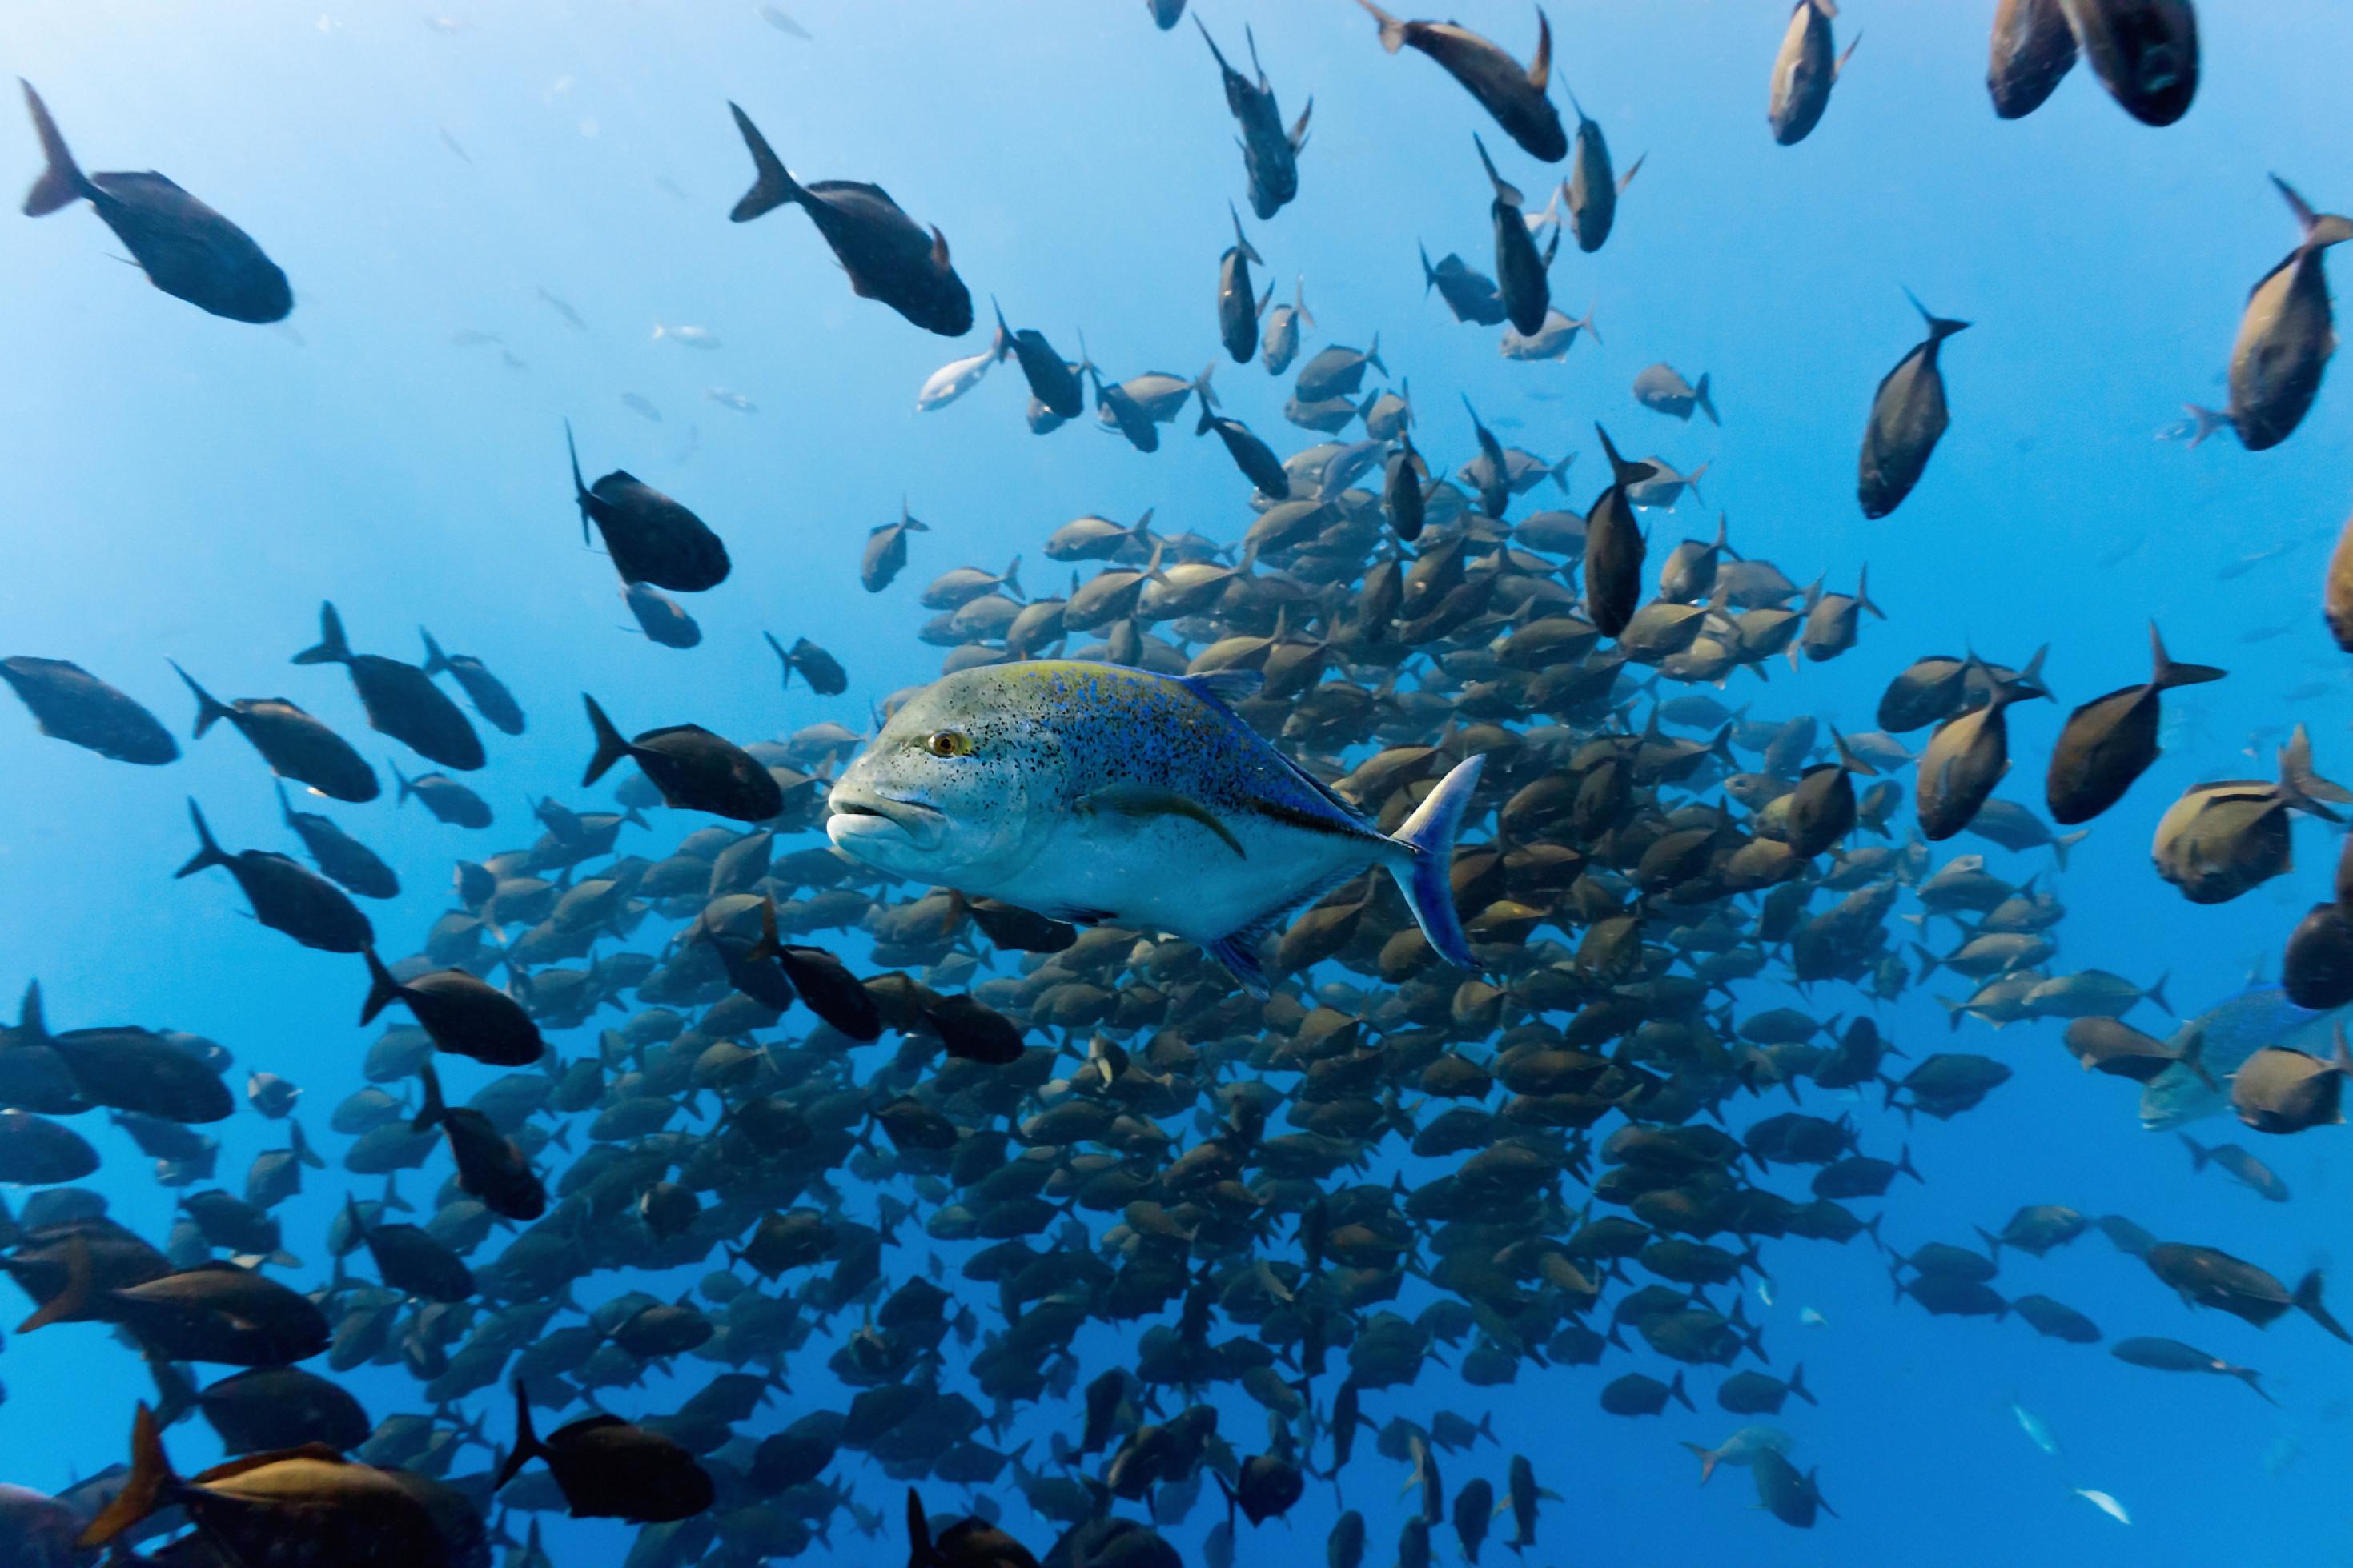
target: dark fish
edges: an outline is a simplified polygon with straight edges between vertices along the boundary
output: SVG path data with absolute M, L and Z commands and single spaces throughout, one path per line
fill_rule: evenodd
M 1830 21 L 1839 14 L 1833 0 L 1797 0 L 1772 69 L 1767 120 L 1775 141 L 1785 147 L 1802 142 L 1817 125 L 1827 105 L 1831 89 L 1861 38 L 1851 41 L 1845 53 L 1833 59 L 1834 43 Z
M 154 716 L 130 697 L 71 662 L 26 656 L 0 659 L 0 674 L 36 717 L 42 732 L 117 761 L 158 766 L 177 760 L 179 748 Z
M 199 839 L 199 850 L 174 874 L 182 879 L 215 866 L 228 869 L 251 905 L 254 916 L 261 924 L 283 932 L 303 945 L 326 952 L 359 952 L 373 944 L 373 931 L 365 917 L 333 883 L 284 856 L 253 848 L 230 856 L 216 845 L 195 800 L 188 801 L 191 820 Z
M 1424 247 L 1420 253 L 1425 279 L 1425 294 L 1434 286 L 1457 321 L 1492 327 L 1504 322 L 1507 311 L 1494 281 L 1472 268 L 1457 255 L 1451 253 L 1433 267 Z
M 516 1379 L 516 1444 L 497 1474 L 493 1489 L 502 1489 L 533 1458 L 547 1462 L 574 1518 L 617 1518 L 636 1523 L 655 1523 L 690 1518 L 712 1507 L 716 1484 L 690 1452 L 664 1436 L 605 1414 L 573 1421 L 541 1440 L 534 1432 L 524 1383 Z
M 1602 128 L 1585 114 L 1572 91 L 1569 95 L 1578 123 L 1571 153 L 1571 172 L 1565 187 L 1569 226 L 1581 250 L 1590 255 L 1601 248 L 1612 230 L 1618 199 L 1640 170 L 1643 160 L 1639 158 L 1622 178 L 1616 175 Z
M 1992 27 L 1987 83 L 1997 116 L 2009 121 L 2023 117 L 2041 106 L 2074 66 L 2079 49 L 2063 0 L 2000 0 Z
M 672 499 L 618 468 L 602 477 L 592 489 L 585 483 L 568 421 L 565 427 L 576 501 L 581 513 L 584 542 L 590 522 L 594 522 L 624 584 L 646 583 L 676 592 L 699 592 L 716 586 L 729 576 L 730 560 L 723 542 L 700 518 Z
M 1235 228 L 1235 244 L 1222 253 L 1219 263 L 1217 306 L 1220 342 L 1235 363 L 1247 364 L 1258 350 L 1259 318 L 1268 302 L 1258 298 L 1249 268 L 1253 263 L 1265 264 L 1240 227 L 1238 211 L 1229 203 Z M 1205 417 L 1208 399 L 1203 397 Z
M 2084 56 L 2115 100 L 2137 120 L 2158 128 L 2171 124 L 2185 115 L 2197 91 L 2200 65 L 2196 16 L 2191 0 L 2058 0 Z
M 828 651 L 804 638 L 797 638 L 788 649 L 772 635 L 764 632 L 764 637 L 781 662 L 785 684 L 788 686 L 792 673 L 798 670 L 815 693 L 821 696 L 839 696 L 848 690 L 848 678 L 840 664 Z
M 420 668 L 385 656 L 354 654 L 346 641 L 339 615 L 332 602 L 322 603 L 320 643 L 294 656 L 294 664 L 340 663 L 345 667 L 366 710 L 371 727 L 399 741 L 427 759 L 462 772 L 481 768 L 487 759 L 480 740 L 462 712 Z
M 545 1042 L 525 1008 L 510 995 L 464 970 L 452 968 L 421 973 L 405 981 L 396 978 L 369 948 L 365 952 L 371 982 L 359 1021 L 364 1027 L 396 999 L 406 1005 L 438 1049 L 497 1066 L 523 1067 L 538 1062 L 545 1053 Z
M 1546 163 L 1557 163 L 1568 153 L 1568 138 L 1546 93 L 1550 75 L 1551 38 L 1548 20 L 1539 6 L 1539 36 L 1533 61 L 1524 70 L 1502 47 L 1452 22 L 1401 21 L 1367 0 L 1358 0 L 1378 23 L 1381 44 L 1389 54 L 1409 46 L 1434 60 L 1459 82 L 1528 154 Z
M 37 92 L 20 79 L 47 165 L 25 199 L 26 216 L 44 216 L 83 198 L 89 201 L 157 288 L 218 317 L 255 323 L 278 322 L 290 313 L 294 300 L 285 275 L 242 229 L 158 173 L 82 174 Z
M 412 778 L 402 773 L 396 762 L 387 761 L 396 781 L 396 804 L 403 805 L 415 796 L 438 822 L 475 829 L 490 826 L 494 818 L 491 808 L 473 790 L 443 773 L 429 773 Z
M 1216 432 L 1236 467 L 1268 500 L 1280 502 L 1291 496 L 1291 482 L 1287 469 L 1269 447 L 1240 422 L 1216 413 L 1207 395 L 1206 377 L 1200 384 L 1203 395 L 1196 435 Z
M 1532 336 L 1543 329 L 1550 305 L 1547 269 L 1559 237 L 1556 231 L 1546 250 L 1540 252 L 1523 218 L 1524 197 L 1518 188 L 1502 179 L 1475 132 L 1473 141 L 1492 185 L 1491 217 L 1493 237 L 1496 275 L 1506 317 L 1519 332 Z
M 1878 384 L 1861 447 L 1858 495 L 1865 518 L 1875 519 L 1892 514 L 1916 485 L 1937 443 L 1950 424 L 1946 391 L 1938 362 L 1941 342 L 1971 323 L 1935 317 L 1907 290 L 1907 296 L 1926 322 L 1928 334 Z
M 473 655 L 446 655 L 428 632 L 419 627 L 427 655 L 423 668 L 429 677 L 446 672 L 453 676 L 482 718 L 503 733 L 516 736 L 524 732 L 526 720 L 509 689 Z
M 423 1105 L 408 1130 L 418 1134 L 438 1128 L 448 1139 L 462 1191 L 480 1200 L 493 1214 L 522 1222 L 536 1221 L 547 1209 L 547 1193 L 516 1142 L 500 1132 L 484 1113 L 467 1107 L 448 1107 L 443 1098 L 438 1076 L 428 1061 L 417 1069 L 424 1089 Z
M 1314 101 L 1311 98 L 1295 122 L 1286 131 L 1271 88 L 1258 60 L 1253 34 L 1244 29 L 1256 82 L 1240 74 L 1228 62 L 1197 13 L 1196 19 L 1219 68 L 1227 103 L 1240 130 L 1240 142 L 1254 214 L 1261 220 L 1270 219 L 1298 194 L 1297 153 L 1303 148 Z
M 1707 416 L 1712 425 L 1721 426 L 1710 395 L 1710 376 L 1704 373 L 1695 384 L 1687 382 L 1671 366 L 1660 362 L 1640 373 L 1633 383 L 1633 396 L 1643 406 L 1687 422 L 1695 408 Z
M 730 211 L 731 221 L 744 223 L 789 202 L 805 209 L 849 277 L 854 293 L 887 303 L 913 324 L 942 336 L 960 337 L 974 326 L 974 307 L 967 289 L 952 266 L 946 238 L 935 226 L 926 233 L 879 185 L 849 181 L 819 181 L 805 186 L 796 182 L 745 113 L 732 102 L 728 105 L 755 165 L 755 183 Z
M 301 839 L 307 851 L 324 875 L 351 892 L 375 899 L 397 898 L 400 886 L 395 872 L 378 855 L 353 838 L 325 816 L 293 810 L 280 782 L 276 787 L 283 821 Z
M 2226 672 L 2213 667 L 2171 661 L 2153 622 L 2150 627 L 2152 674 L 2147 683 L 2121 688 L 2073 709 L 2052 746 L 2046 780 L 2046 801 L 2053 822 L 2065 826 L 2088 821 L 2113 806 L 2159 753 L 2159 697 L 2168 689 L 2221 679 Z
M 785 806 L 781 788 L 765 767 L 734 744 L 697 725 L 675 725 L 646 731 L 632 741 L 621 735 L 593 698 L 583 697 L 596 739 L 596 749 L 584 775 L 583 785 L 593 784 L 621 759 L 634 759 L 670 807 L 708 812 L 746 822 L 764 822 L 777 816 Z
M 2297 218 L 2302 236 L 2299 245 L 2250 291 L 2229 364 L 2230 421 L 2248 450 L 2265 450 L 2281 443 L 2298 426 L 2317 395 L 2325 367 L 2336 346 L 2331 305 L 2323 264 L 2325 250 L 2353 237 L 2353 219 L 2313 211 L 2293 189 L 2274 174 L 2271 179 Z
M 906 563 L 908 532 L 927 531 L 929 526 L 912 517 L 902 502 L 902 517 L 898 522 L 880 525 L 871 530 L 864 549 L 860 568 L 860 583 L 869 593 L 879 592 L 889 585 Z
M 280 776 L 290 778 L 334 799 L 357 804 L 374 800 L 380 793 L 380 784 L 357 751 L 324 724 L 284 698 L 239 699 L 233 706 L 217 701 L 174 663 L 174 668 L 198 701 L 194 734 L 200 739 L 217 721 L 227 719 Z
M 642 633 L 657 646 L 682 649 L 699 647 L 703 637 L 701 626 L 691 615 L 675 600 L 644 582 L 625 584 L 622 596 Z
M 1076 418 L 1084 411 L 1084 391 L 1079 377 L 1049 342 L 1035 329 L 1012 330 L 1007 325 L 1003 313 L 992 300 L 997 317 L 998 338 L 1018 361 L 1035 401 L 1062 420 Z
M 2253 1369 L 2233 1365 L 2220 1358 L 2175 1340 L 2137 1336 L 2118 1342 L 2110 1348 L 2113 1355 L 2127 1363 L 2156 1370 L 2217 1373 L 2238 1378 L 2268 1403 L 2277 1404 L 2260 1385 L 2260 1373 Z
M 1647 462 L 1623 460 L 1600 426 L 1595 428 L 1612 469 L 1612 482 L 1597 499 L 1587 514 L 1583 560 L 1586 616 L 1607 637 L 1615 637 L 1631 622 L 1641 595 L 1645 542 L 1628 496 L 1628 488 L 1651 477 L 1657 469 Z

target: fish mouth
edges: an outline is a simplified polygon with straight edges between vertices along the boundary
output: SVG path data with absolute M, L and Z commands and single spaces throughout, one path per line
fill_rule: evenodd
M 866 846 L 880 847 L 893 840 L 902 840 L 920 851 L 934 847 L 946 837 L 945 813 L 918 802 L 884 796 L 871 790 L 836 787 L 828 798 L 829 816 L 825 827 L 835 845 L 856 855 Z

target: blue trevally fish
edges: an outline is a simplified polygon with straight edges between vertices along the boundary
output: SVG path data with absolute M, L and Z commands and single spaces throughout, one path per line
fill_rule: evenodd
M 1176 678 L 1111 664 L 1040 659 L 967 669 L 944 678 L 910 697 L 831 789 L 828 834 L 843 851 L 883 869 L 1073 921 L 1134 923 L 1197 942 L 1254 993 L 1266 989 L 1257 953 L 1261 940 L 1300 904 L 1371 864 L 1392 874 L 1433 951 L 1459 967 L 1474 967 L 1448 881 L 1453 840 L 1480 775 L 1480 756 L 1457 763 L 1392 837 L 1265 742 L 1226 704 L 1256 687 L 1254 673 Z
M 2149 1131 L 2169 1131 L 2224 1110 L 2230 1104 L 2228 1079 L 2256 1050 L 2274 1045 L 2326 1058 L 2331 1050 L 2331 1024 L 2338 1012 L 2308 1010 L 2291 1002 L 2280 985 L 2254 985 L 2245 989 L 2185 1023 L 2168 1044 L 2179 1051 L 2202 1036 L 2200 1060 L 2211 1082 L 2182 1065 L 2171 1066 L 2144 1085 L 2140 1104 L 2141 1123 Z

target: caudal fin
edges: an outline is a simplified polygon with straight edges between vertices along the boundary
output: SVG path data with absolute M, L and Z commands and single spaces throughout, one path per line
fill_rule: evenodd
M 2149 627 L 2152 659 L 2151 685 L 2160 691 L 2181 686 L 2203 683 L 2223 679 L 2228 672 L 2216 667 L 2175 661 L 2169 657 L 2154 621 Z
M 385 1006 L 397 998 L 400 993 L 399 984 L 371 945 L 364 951 L 371 983 L 359 1021 L 362 1027 L 371 1024 Z
M 177 1483 L 163 1447 L 160 1428 L 153 1411 L 142 1402 L 136 1408 L 132 1439 L 132 1463 L 129 1477 L 113 1500 L 83 1531 L 76 1543 L 79 1551 L 96 1551 L 155 1512 Z
M 512 1383 L 516 1403 L 516 1434 L 514 1446 L 500 1468 L 494 1482 L 493 1490 L 501 1489 L 512 1479 L 531 1459 L 543 1456 L 545 1451 L 536 1436 L 531 1414 L 526 1384 L 522 1378 L 518 1377 Z
M 584 701 L 597 745 L 583 778 L 583 787 L 594 784 L 617 763 L 631 753 L 630 742 L 620 734 L 594 698 L 584 693 Z
M 168 661 L 197 700 L 198 707 L 193 732 L 194 737 L 200 738 L 219 720 L 235 716 L 232 709 L 215 699 L 174 661 Z
M 2342 1341 L 2353 1343 L 2353 1338 L 2325 1307 L 2322 1298 L 2323 1274 L 2319 1268 L 2308 1271 L 2293 1292 L 2294 1304 L 2328 1332 Z M 2344 1037 L 2340 1025 L 2338 1038 L 2341 1044 Z
M 1483 755 L 1474 755 L 1453 766 L 1389 841 L 1407 851 L 1407 856 L 1388 868 L 1430 947 L 1450 963 L 1465 970 L 1476 967 L 1454 904 L 1451 882 L 1451 866 L 1455 839 L 1475 791 L 1483 763 Z
M 1697 1443 L 1684 1441 L 1681 1445 L 1699 1458 L 1702 1467 L 1698 1484 L 1704 1485 L 1708 1481 L 1717 1465 L 1720 1456 L 1716 1451 Z
M 294 656 L 292 662 L 299 665 L 311 665 L 324 663 L 349 663 L 353 656 L 345 637 L 338 612 L 331 602 L 322 602 L 321 616 L 321 641 L 316 645 Z
M 209 832 L 208 826 L 197 803 L 191 797 L 188 802 L 191 821 L 199 839 L 199 850 L 174 874 L 176 880 L 210 868 L 230 864 L 230 858 L 219 847 Z
M 423 1099 L 421 1106 L 411 1124 L 412 1132 L 422 1132 L 439 1126 L 446 1118 L 448 1110 L 437 1072 L 429 1060 L 420 1064 L 418 1075 L 422 1085 Z
M 1388 13 L 1368 0 L 1359 0 L 1359 4 L 1378 24 L 1380 41 L 1386 51 L 1394 54 L 1406 43 L 1408 35 L 1408 24 Z
M 442 673 L 451 668 L 448 658 L 428 630 L 420 626 L 419 632 L 425 647 L 427 658 L 422 668 L 428 676 Z
M 2306 247 L 2316 249 L 2353 239 L 2353 220 L 2338 215 L 2319 213 L 2311 208 L 2293 188 L 2274 174 L 2269 176 L 2295 216 Z M 51 131 L 45 129 L 44 142 L 47 146 Z M 27 212 L 34 211 L 28 202 Z M 53 162 L 58 153 L 51 152 Z
M 1708 418 L 1713 426 L 1720 426 L 1720 418 L 1712 400 L 1710 387 L 1711 378 L 1709 374 L 1704 372 L 1694 388 L 1695 405 Z
M 27 194 L 22 209 L 26 216 L 42 216 L 58 210 L 74 201 L 92 195 L 94 190 L 79 167 L 41 98 L 28 82 L 19 79 L 47 160 L 47 167 Z
M 730 109 L 755 166 L 755 182 L 730 212 L 732 222 L 746 222 L 788 202 L 801 201 L 805 195 L 759 131 L 742 110 L 731 101 Z

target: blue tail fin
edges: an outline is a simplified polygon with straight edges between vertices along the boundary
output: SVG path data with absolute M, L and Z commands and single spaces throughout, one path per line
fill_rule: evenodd
M 1451 769 L 1390 840 L 1410 852 L 1410 859 L 1388 867 L 1431 948 L 1451 963 L 1469 970 L 1476 967 L 1452 900 L 1451 865 L 1454 841 L 1480 777 L 1484 756 L 1473 754 Z

